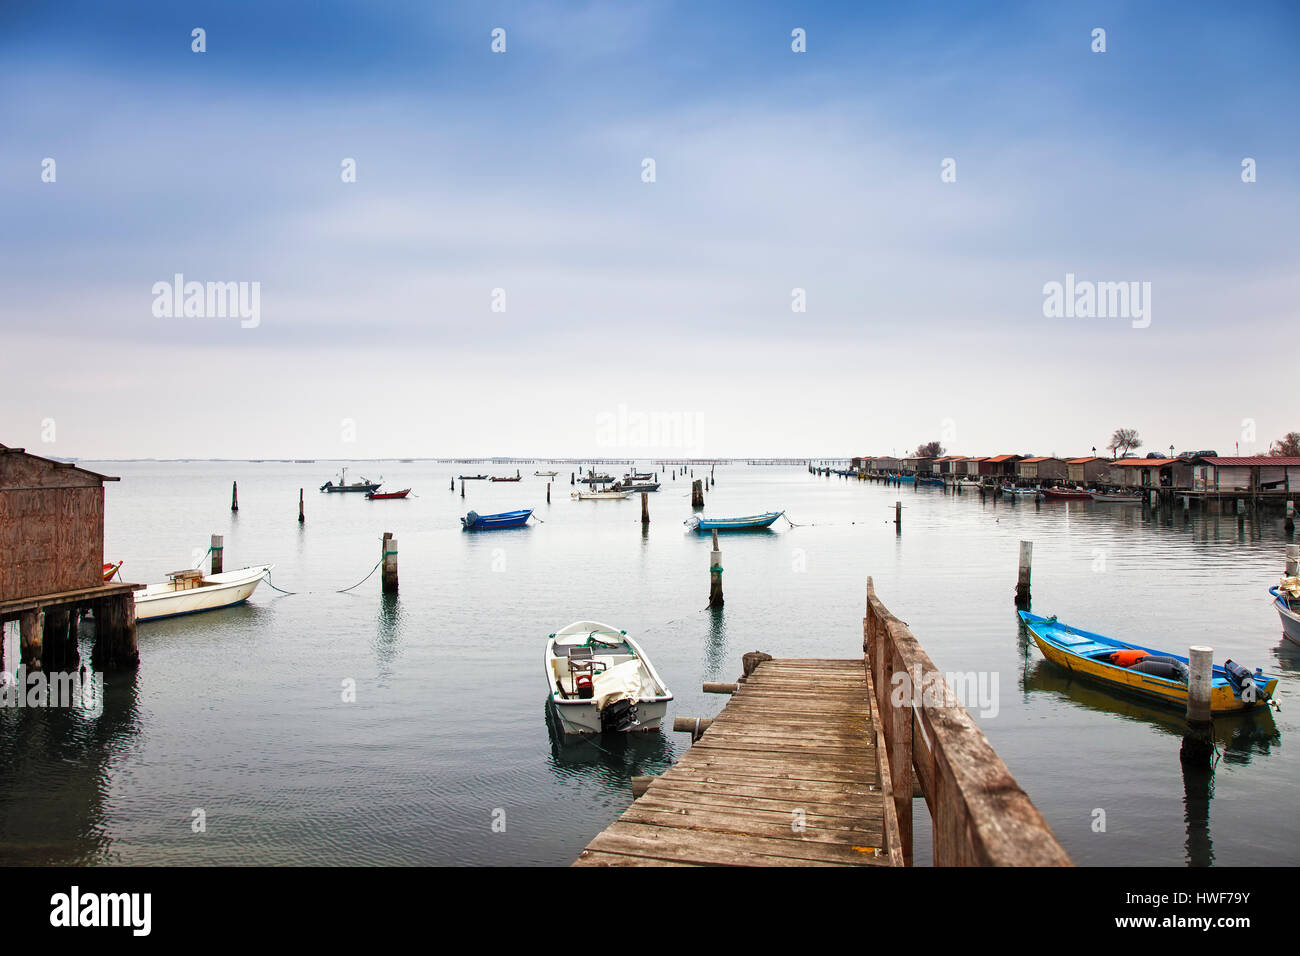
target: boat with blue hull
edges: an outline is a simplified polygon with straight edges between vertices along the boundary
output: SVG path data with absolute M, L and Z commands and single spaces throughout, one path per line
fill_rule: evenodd
M 533 509 L 527 509 L 488 515 L 480 515 L 473 511 L 468 512 L 465 517 L 461 518 L 463 530 L 492 530 L 525 526 L 533 513 Z
M 922 485 L 944 487 L 945 484 L 943 478 L 931 477 L 922 477 L 917 479 L 917 482 Z
M 1115 691 L 1134 694 L 1172 706 L 1185 709 L 1188 696 L 1188 658 L 1078 629 L 1058 621 L 1054 616 L 1046 618 L 1022 610 L 1018 614 L 1047 660 L 1073 673 L 1105 685 Z M 1214 665 L 1212 669 L 1210 704 L 1212 714 L 1234 713 L 1268 705 L 1275 691 L 1279 679 L 1265 675 L 1258 667 L 1252 672 L 1228 659 L 1223 666 Z
M 700 532 L 709 531 L 742 531 L 767 529 L 779 518 L 783 516 L 785 511 L 748 516 L 729 518 L 708 518 L 698 515 L 690 517 L 685 523 L 691 530 Z

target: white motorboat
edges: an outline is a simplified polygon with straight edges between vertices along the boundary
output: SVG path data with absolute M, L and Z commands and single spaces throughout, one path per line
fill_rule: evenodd
M 1282 623 L 1284 637 L 1293 643 L 1300 644 L 1300 577 L 1283 578 L 1278 587 L 1270 588 L 1270 592 Z
M 571 493 L 571 498 L 578 500 L 609 500 L 626 499 L 631 496 L 631 491 L 601 491 L 599 492 L 575 492 Z
M 198 570 L 175 571 L 168 574 L 168 582 L 151 585 L 135 594 L 137 621 L 151 620 L 224 608 L 240 604 L 247 600 L 273 567 L 267 565 L 208 575 Z
M 564 734 L 597 734 L 609 732 L 650 731 L 660 728 L 672 695 L 639 645 L 622 630 L 592 621 L 578 621 L 549 636 L 545 652 L 544 664 L 552 702 Z

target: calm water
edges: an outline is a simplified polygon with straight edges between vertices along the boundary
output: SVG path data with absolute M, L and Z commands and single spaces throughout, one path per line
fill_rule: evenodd
M 319 464 L 84 464 L 123 479 L 107 488 L 106 558 L 123 560 L 126 580 L 149 582 L 198 560 L 213 533 L 224 533 L 226 569 L 275 562 L 272 581 L 291 595 L 261 587 L 248 606 L 140 626 L 139 673 L 110 676 L 103 716 L 22 710 L 0 713 L 0 858 L 7 862 L 109 864 L 566 864 L 630 803 L 628 777 L 667 769 L 688 739 L 670 732 L 560 747 L 548 728 L 541 654 L 547 633 L 584 617 L 624 627 L 643 643 L 677 698 L 668 715 L 710 716 L 726 699 L 700 694 L 701 681 L 734 679 L 748 649 L 784 656 L 859 656 L 866 575 L 944 671 L 992 671 L 998 679 L 998 713 L 976 719 L 1079 864 L 1294 864 L 1300 860 L 1300 826 L 1293 813 L 1300 754 L 1282 743 L 1295 734 L 1300 655 L 1285 648 L 1265 591 L 1281 574 L 1286 541 L 1280 516 L 1240 524 L 1234 516 L 1153 518 L 1135 506 L 991 501 L 813 477 L 800 468 L 720 466 L 706 514 L 785 509 L 799 526 L 722 539 L 726 610 L 706 611 L 708 542 L 685 532 L 689 479 L 665 480 L 643 533 L 637 501 L 571 502 L 567 470 L 549 505 L 530 464 L 520 484 L 467 483 L 467 499 L 447 489 L 451 474 L 513 471 L 515 467 L 388 462 L 349 468 L 419 496 L 389 503 L 315 491 L 338 467 Z M 1021 635 L 1012 601 L 1020 539 L 1034 540 L 1034 609 L 1086 628 L 1172 650 L 1208 642 L 1216 654 L 1281 674 L 1281 713 L 1217 721 L 1220 756 L 1210 785 L 1185 786 L 1178 758 L 1180 718 L 1065 679 Z M 463 534 L 457 515 L 533 506 L 544 523 L 515 531 Z M 382 599 L 377 576 L 344 595 L 376 563 L 384 530 L 400 541 L 401 596 Z M 307 488 L 307 523 L 296 524 L 298 487 Z M 891 525 L 894 498 L 905 503 L 903 534 Z M 240 513 L 228 512 L 231 480 L 239 480 Z M 191 832 L 193 810 L 206 811 L 206 833 Z M 1097 809 L 1105 811 L 1105 833 L 1092 830 Z M 356 702 L 341 700 L 348 680 L 355 681 Z

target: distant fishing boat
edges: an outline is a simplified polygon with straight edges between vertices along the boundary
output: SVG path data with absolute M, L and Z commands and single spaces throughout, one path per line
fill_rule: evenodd
M 1035 488 L 1026 488 L 1014 486 L 1002 486 L 1003 493 L 1009 495 L 1017 497 L 1026 497 L 1035 496 L 1039 493 L 1039 489 Z
M 548 636 L 544 657 L 545 672 L 551 700 L 564 732 L 570 734 L 592 734 L 659 730 L 673 696 L 641 647 L 622 630 L 590 621 L 579 621 Z
M 120 561 L 116 563 L 103 563 L 102 572 L 103 570 L 103 580 L 107 581 L 111 580 L 113 576 L 117 574 L 123 562 Z
M 1045 488 L 1040 491 L 1045 498 L 1058 499 L 1082 499 L 1091 500 L 1093 496 L 1092 493 L 1085 490 L 1079 489 Z
M 631 492 L 627 491 L 584 491 L 571 493 L 571 498 L 578 500 L 586 500 L 625 499 L 630 497 Z
M 608 484 L 616 480 L 607 474 L 599 475 L 590 474 L 587 476 L 577 478 L 578 483 L 593 484 Z
M 653 473 L 630 473 L 622 477 L 624 481 L 649 481 L 653 479 Z
M 713 530 L 724 531 L 758 530 L 767 528 L 783 515 L 785 511 L 748 516 L 729 518 L 709 518 L 699 515 L 693 515 L 684 523 L 693 531 L 709 531 Z
M 659 490 L 661 483 L 657 482 L 633 482 L 629 483 L 617 482 L 611 486 L 611 490 L 620 491 L 627 491 L 631 493 L 644 492 L 654 492 Z
M 205 575 L 202 571 L 190 569 L 168 573 L 168 582 L 151 585 L 135 593 L 136 617 L 139 622 L 231 607 L 245 602 L 274 566 L 267 565 L 246 568 L 214 575 Z
M 409 493 L 411 489 L 407 488 L 400 491 L 383 493 L 371 491 L 366 494 L 366 497 L 371 500 L 405 499 Z
M 1188 658 L 1148 648 L 1074 628 L 1058 621 L 1020 610 L 1019 615 L 1026 625 L 1040 650 L 1048 660 L 1074 673 L 1121 691 L 1131 692 L 1174 706 L 1185 707 L 1188 694 Z M 1228 659 L 1224 665 L 1212 667 L 1210 706 L 1212 713 L 1227 713 L 1246 710 L 1266 704 L 1276 689 L 1277 678 L 1264 675 L 1258 667 L 1253 673 Z
M 1130 503 L 1141 503 L 1141 495 L 1112 493 L 1093 492 L 1089 494 L 1094 501 L 1105 502 Z
M 1300 577 L 1283 578 L 1279 586 L 1271 588 L 1269 592 L 1274 598 L 1274 606 L 1280 617 L 1285 638 L 1296 644 L 1300 644 Z
M 895 481 L 901 484 L 914 484 L 916 480 L 915 475 L 905 475 L 898 474 L 891 476 Z
M 517 482 L 521 481 L 521 477 L 494 477 L 489 478 L 491 482 Z
M 536 476 L 549 477 L 553 477 L 557 476 L 558 472 L 554 471 L 535 471 L 534 474 Z
M 346 468 L 341 470 L 340 480 L 337 485 L 331 480 L 320 487 L 320 491 L 333 493 L 346 492 L 367 493 L 376 491 L 383 482 L 372 482 L 363 476 L 359 482 L 347 483 L 346 478 Z
M 919 484 L 933 486 L 938 486 L 942 487 L 946 484 L 942 478 L 934 477 L 920 477 L 916 479 Z
M 461 480 L 484 480 L 489 477 L 485 474 L 479 474 L 477 475 L 460 475 L 457 477 Z
M 468 512 L 466 516 L 461 519 L 463 530 L 490 530 L 504 528 L 520 527 L 526 524 L 533 513 L 533 509 L 528 509 L 487 515 L 480 515 L 473 511 Z

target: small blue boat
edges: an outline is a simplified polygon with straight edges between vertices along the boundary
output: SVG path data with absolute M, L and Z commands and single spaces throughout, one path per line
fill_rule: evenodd
M 729 531 L 766 529 L 785 513 L 781 511 L 734 518 L 716 518 L 712 519 L 701 516 L 693 516 L 685 522 L 692 531 Z
M 929 485 L 943 487 L 945 483 L 942 478 L 932 477 L 922 477 L 917 479 L 918 483 L 925 485 Z
M 896 474 L 892 476 L 893 480 L 900 484 L 911 484 L 915 483 L 916 479 L 914 475 L 908 475 Z
M 533 509 L 527 509 L 488 515 L 480 515 L 473 511 L 468 512 L 466 517 L 461 519 L 464 530 L 489 530 L 524 526 L 533 514 Z

